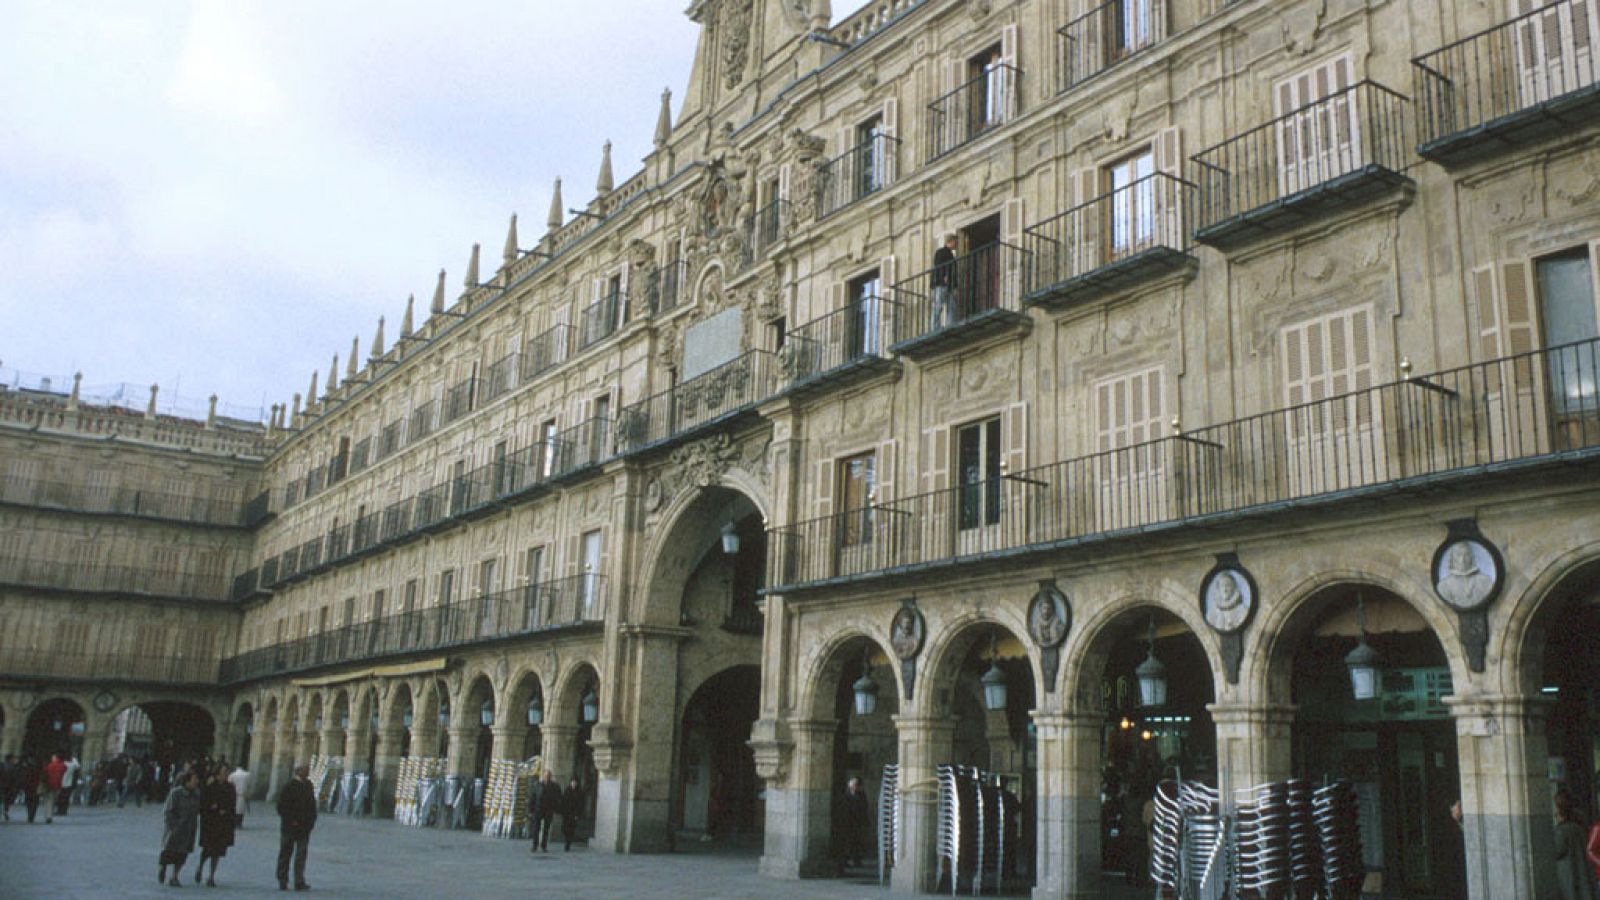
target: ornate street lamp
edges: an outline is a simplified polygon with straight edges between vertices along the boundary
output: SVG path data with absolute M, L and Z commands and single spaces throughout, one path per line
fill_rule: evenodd
M 1360 635 L 1359 643 L 1344 659 L 1349 672 L 1354 699 L 1361 701 L 1374 699 L 1378 694 L 1378 654 L 1366 641 L 1366 620 L 1363 597 L 1359 589 L 1357 594 Z
M 1140 695 L 1141 707 L 1161 707 L 1166 705 L 1168 684 L 1165 666 L 1154 655 L 1156 628 L 1154 615 L 1152 615 L 1149 630 L 1147 658 L 1135 669 Z
M 870 647 L 864 651 L 863 660 L 863 674 L 851 685 L 854 697 L 854 707 L 856 715 L 862 717 L 872 715 L 876 710 L 879 687 L 871 676 L 871 651 Z
M 1006 676 L 998 666 L 997 645 L 997 636 L 991 633 L 991 667 L 980 677 L 986 710 L 997 711 L 1006 709 L 1008 701 L 1008 688 Z
M 740 549 L 740 537 L 734 522 L 730 521 L 721 528 L 721 544 L 723 551 L 726 555 L 737 555 Z
M 480 707 L 480 724 L 484 727 L 492 727 L 494 720 L 494 711 L 492 701 L 486 700 Z
M 322 731 L 323 719 L 320 713 L 314 718 L 312 725 L 314 731 Z
M 450 712 L 449 704 L 447 699 L 441 699 L 439 707 L 438 718 L 438 723 L 441 729 L 449 727 L 451 713 Z
M 581 712 L 583 724 L 592 724 L 598 721 L 599 707 L 599 699 L 593 687 L 590 687 L 581 698 Z
M 402 726 L 408 729 L 412 727 L 413 721 L 413 712 L 412 708 L 408 706 L 402 713 Z
M 339 726 L 341 730 L 347 730 L 350 723 L 350 719 L 347 712 L 340 715 Z
M 542 702 L 542 696 L 539 691 L 535 690 L 528 703 L 526 712 L 527 722 L 528 726 L 537 726 L 542 724 L 544 713 Z

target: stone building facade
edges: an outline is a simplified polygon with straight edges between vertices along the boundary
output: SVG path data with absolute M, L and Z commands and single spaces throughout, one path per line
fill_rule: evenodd
M 499 267 L 485 278 L 474 246 L 460 294 L 441 278 L 425 321 L 409 307 L 392 346 L 380 334 L 275 418 L 256 461 L 220 445 L 181 459 L 269 499 L 237 529 L 116 521 L 151 546 L 183 539 L 234 562 L 224 604 L 199 604 L 225 652 L 210 686 L 220 746 L 244 749 L 268 792 L 306 755 L 342 756 L 389 797 L 403 756 L 441 757 L 453 774 L 532 755 L 583 784 L 599 849 L 665 851 L 687 835 L 761 836 L 763 872 L 797 878 L 834 872 L 843 780 L 899 768 L 890 884 L 905 892 L 950 887 L 937 847 L 937 765 L 972 764 L 996 773 L 1023 800 L 1011 883 L 1044 896 L 1086 895 L 1136 853 L 1115 824 L 1174 771 L 1233 789 L 1291 776 L 1356 781 L 1368 816 L 1367 866 L 1393 896 L 1535 897 L 1548 890 L 1552 789 L 1570 789 L 1592 806 L 1596 766 L 1596 572 L 1600 228 L 1592 1 L 1452 3 L 883 0 L 835 23 L 824 0 L 697 0 L 688 13 L 703 28 L 685 98 L 663 112 L 642 171 L 617 185 L 607 149 L 594 197 L 568 222 L 558 193 L 543 236 L 523 250 L 514 218 Z M 88 454 L 168 474 L 181 462 L 169 451 L 93 443 L 59 423 L 4 437 L 35 462 Z M 81 592 L 49 583 L 5 595 L 7 616 L 78 619 Z M 100 519 L 9 499 L 2 541 L 48 520 L 72 542 Z M 1379 696 L 1352 701 L 1345 654 L 1364 641 L 1379 653 Z M 1164 703 L 1142 705 L 1137 677 L 1148 658 L 1166 668 Z

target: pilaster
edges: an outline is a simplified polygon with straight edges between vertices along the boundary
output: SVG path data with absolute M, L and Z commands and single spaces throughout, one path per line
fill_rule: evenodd
M 938 881 L 937 831 L 939 790 L 935 772 L 937 765 L 949 760 L 956 723 L 954 719 L 897 716 L 892 719 L 897 726 L 902 813 L 900 842 L 891 877 L 891 889 L 897 893 L 925 893 L 936 889 Z
M 1490 900 L 1494 898 L 1555 896 L 1553 860 L 1554 832 L 1546 763 L 1548 753 L 1546 719 L 1551 703 L 1543 698 L 1514 695 L 1469 695 L 1444 698 L 1456 717 L 1464 838 L 1470 900 Z

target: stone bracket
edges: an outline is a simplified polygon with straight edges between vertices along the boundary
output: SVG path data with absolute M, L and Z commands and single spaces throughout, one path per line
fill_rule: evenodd
M 1487 608 L 1480 608 L 1475 610 L 1465 611 L 1458 611 L 1459 631 L 1461 646 L 1467 657 L 1469 668 L 1473 673 L 1483 673 L 1486 669 L 1486 649 L 1489 637 L 1489 629 Z
M 630 755 L 632 744 L 623 725 L 599 723 L 594 726 L 590 739 L 593 760 L 597 770 L 604 778 L 617 778 Z
M 784 781 L 787 777 L 794 748 L 794 743 L 787 723 L 780 720 L 763 718 L 754 722 L 748 744 L 751 748 L 758 777 L 768 784 Z
M 1239 685 L 1240 670 L 1244 653 L 1244 636 L 1243 631 L 1220 634 L 1220 649 L 1224 664 L 1226 681 L 1231 685 Z

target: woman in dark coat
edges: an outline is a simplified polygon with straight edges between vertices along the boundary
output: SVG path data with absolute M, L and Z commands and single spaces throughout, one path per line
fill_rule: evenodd
M 235 789 L 227 779 L 227 770 L 219 766 L 212 772 L 210 780 L 200 789 L 200 839 L 201 854 L 194 876 L 195 883 L 199 883 L 206 859 L 211 861 L 210 873 L 206 883 L 214 887 L 217 864 L 234 842 L 235 818 Z
M 1557 793 L 1556 800 L 1557 823 L 1555 832 L 1557 883 L 1562 900 L 1596 900 L 1585 853 L 1587 827 L 1574 797 L 1564 789 Z
M 199 775 L 192 771 L 185 773 L 181 781 L 168 794 L 163 811 L 164 829 L 157 879 L 176 887 L 180 885 L 180 870 L 196 843 L 197 822 L 200 806 Z M 173 867 L 169 881 L 166 870 L 169 865 Z

